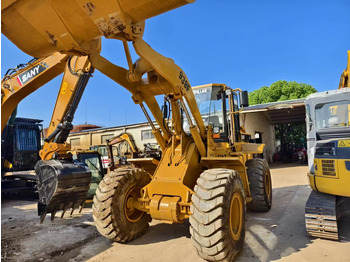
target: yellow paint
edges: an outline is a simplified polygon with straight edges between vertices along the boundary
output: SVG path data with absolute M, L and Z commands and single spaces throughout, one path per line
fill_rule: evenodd
M 350 159 L 317 159 L 317 157 L 314 161 L 315 165 L 315 174 L 308 174 L 310 185 L 314 190 L 321 192 L 330 194 L 335 195 L 350 197 L 350 192 L 349 188 L 350 182 L 350 170 L 347 170 L 345 162 L 350 160 Z M 333 175 L 327 175 L 322 165 L 322 161 L 328 161 L 329 163 L 333 162 L 333 167 L 334 173 Z M 332 174 L 333 172 L 329 172 Z
M 347 62 L 347 66 L 345 70 L 343 71 L 341 75 L 338 89 L 344 88 L 346 87 L 350 87 L 350 83 L 349 79 L 350 75 L 350 50 L 348 50 L 347 53 L 348 57 Z
M 63 82 L 61 88 L 61 93 L 63 96 L 66 92 L 67 88 L 68 85 L 67 82 Z
M 346 140 L 339 140 L 338 143 L 338 147 L 350 147 L 350 139 Z
M 338 106 L 331 106 L 329 107 L 331 115 L 337 115 L 337 110 Z

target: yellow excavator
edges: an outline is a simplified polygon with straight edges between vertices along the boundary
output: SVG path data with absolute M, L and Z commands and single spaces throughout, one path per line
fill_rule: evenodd
M 347 66 L 341 75 L 339 86 L 337 90 L 321 92 L 309 95 L 305 101 L 307 114 L 306 119 L 308 148 L 309 168 L 308 178 L 312 191 L 307 201 L 305 208 L 305 221 L 307 234 L 314 237 L 336 240 L 341 240 L 350 236 L 345 235 L 339 230 L 345 223 L 349 223 L 350 213 L 350 85 L 349 81 L 350 69 L 350 51 L 348 51 L 348 57 Z
M 109 160 L 108 169 L 110 172 L 123 165 L 132 164 L 132 162 L 136 160 L 139 164 L 142 160 L 142 168 L 146 170 L 148 173 L 153 174 L 161 158 L 162 152 L 160 149 L 149 144 L 144 144 L 144 150 L 142 151 L 138 148 L 132 135 L 128 132 L 124 132 L 120 134 L 107 140 L 106 139 L 108 158 Z M 125 142 L 128 148 L 124 151 L 121 147 Z M 115 161 L 115 155 L 117 155 L 119 159 L 118 161 Z M 117 154 L 114 153 L 114 148 L 117 147 Z
M 195 1 L 191 0 L 121 0 L 117 1 L 97 0 L 89 2 L 78 0 L 2 0 L 2 33 L 24 52 L 39 59 L 11 75 L 2 82 L 2 128 L 15 107 L 22 99 L 59 74 L 64 73 L 45 143 L 40 153 L 41 159 L 36 165 L 36 171 L 39 181 L 39 197 L 38 212 L 42 219 L 48 212 L 53 216 L 58 210 L 73 209 L 80 204 L 89 186 L 91 175 L 87 168 L 73 162 L 66 139 L 71 128 L 74 114 L 85 87 L 94 70 L 98 70 L 129 91 L 135 104 L 139 105 L 148 120 L 154 135 L 163 153 L 153 172 L 146 170 L 143 159 L 133 159 L 132 166 L 109 171 L 99 185 L 93 202 L 93 215 L 96 227 L 102 235 L 114 241 L 125 243 L 141 236 L 147 229 L 152 218 L 171 223 L 181 223 L 189 218 L 192 242 L 200 256 L 209 261 L 232 261 L 244 244 L 246 206 L 251 210 L 265 212 L 271 209 L 272 191 L 270 169 L 265 159 L 252 158 L 254 154 L 262 154 L 264 145 L 247 143 L 242 137 L 239 120 L 239 112 L 247 103 L 247 93 L 237 89 L 232 89 L 224 84 L 210 84 L 192 89 L 188 78 L 183 70 L 172 60 L 156 52 L 142 38 L 145 26 L 145 20 Z M 128 68 L 123 68 L 112 63 L 100 55 L 102 36 L 123 41 Z M 167 105 L 161 110 L 156 99 L 157 95 L 163 95 Z M 130 42 L 139 58 L 133 62 L 129 50 Z M 148 112 L 152 114 L 159 127 L 155 126 Z

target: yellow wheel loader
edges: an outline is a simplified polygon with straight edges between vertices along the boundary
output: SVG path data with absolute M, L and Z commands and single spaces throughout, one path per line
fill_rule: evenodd
M 244 241 L 246 208 L 257 211 L 267 211 L 271 208 L 272 198 L 271 176 L 267 162 L 262 159 L 254 159 L 252 155 L 262 153 L 264 145 L 247 143 L 241 131 L 239 120 L 240 107 L 247 104 L 247 93 L 232 89 L 223 84 L 213 84 L 192 88 L 184 71 L 170 59 L 156 52 L 142 38 L 147 19 L 194 1 L 191 0 L 152 0 L 116 1 L 98 0 L 91 2 L 76 0 L 3 0 L 2 5 L 2 33 L 23 51 L 39 59 L 25 68 L 7 77 L 2 83 L 2 126 L 4 126 L 14 108 L 23 98 L 60 73 L 64 73 L 45 144 L 40 154 L 42 160 L 38 162 L 36 170 L 41 184 L 40 191 L 45 192 L 39 200 L 39 214 L 43 218 L 47 212 L 54 215 L 56 211 L 78 206 L 89 187 L 91 174 L 86 168 L 75 164 L 68 153 L 70 146 L 66 142 L 77 106 L 94 69 L 98 70 L 129 91 L 133 100 L 142 110 L 163 153 L 153 172 L 144 166 L 150 164 L 135 158 L 131 167 L 110 171 L 99 184 L 93 204 L 93 214 L 96 226 L 101 234 L 117 242 L 128 242 L 142 235 L 146 230 L 152 218 L 171 223 L 180 223 L 190 218 L 192 241 L 199 255 L 208 261 L 231 261 L 241 249 Z M 113 64 L 100 55 L 102 36 L 123 41 L 128 69 Z M 155 97 L 163 94 L 167 106 L 161 110 Z M 129 49 L 129 41 L 139 57 L 136 61 L 132 61 Z M 150 112 L 160 128 L 155 127 L 149 112 Z

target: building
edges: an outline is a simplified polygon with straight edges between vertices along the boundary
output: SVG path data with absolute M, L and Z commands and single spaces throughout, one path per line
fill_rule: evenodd
M 106 140 L 111 138 L 124 132 L 130 133 L 133 137 L 138 148 L 142 150 L 144 148 L 144 144 L 149 143 L 157 143 L 152 133 L 152 130 L 148 122 L 143 122 L 145 123 L 141 123 L 119 126 L 103 128 L 98 128 L 85 130 L 78 132 L 70 133 L 70 134 L 67 140 L 71 145 L 73 149 L 89 149 L 90 146 L 106 145 Z
M 286 123 L 290 123 L 305 122 L 305 99 L 296 99 L 292 100 L 255 105 L 244 108 L 244 110 L 240 112 L 240 124 L 245 127 L 246 132 L 251 134 L 252 138 L 258 143 L 264 143 L 265 147 L 263 157 L 270 162 L 273 162 L 274 155 L 277 151 L 278 141 L 276 141 L 275 132 L 275 125 Z M 135 142 L 139 149 L 143 149 L 145 143 L 157 143 L 152 133 L 152 130 L 148 122 L 134 124 L 104 128 L 95 128 L 72 133 L 68 136 L 68 141 L 71 145 L 73 149 L 87 149 L 91 146 L 102 145 L 106 145 L 106 140 L 125 132 L 131 133 L 134 138 Z
M 270 162 L 273 162 L 273 157 L 277 150 L 277 146 L 281 146 L 276 139 L 275 132 L 275 125 L 289 123 L 305 123 L 305 99 L 292 99 L 294 100 L 281 101 L 255 105 L 244 108 L 240 115 L 241 125 L 245 126 L 246 132 L 251 134 L 253 139 L 254 137 L 257 143 L 265 143 L 264 154 L 264 158 Z

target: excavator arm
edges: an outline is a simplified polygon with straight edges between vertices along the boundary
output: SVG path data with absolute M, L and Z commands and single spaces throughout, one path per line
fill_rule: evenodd
M 66 143 L 67 138 L 71 129 L 73 128 L 72 123 L 74 116 L 76 110 L 89 79 L 91 76 L 93 70 L 86 56 L 81 57 L 73 56 L 75 57 L 70 56 L 67 61 L 63 77 L 50 123 L 48 128 L 44 146 L 40 152 L 40 156 L 44 161 L 52 158 L 54 153 L 59 153 L 59 155 L 63 155 L 70 150 L 70 145 Z M 74 63 L 74 68 L 70 65 Z
M 347 66 L 346 68 L 341 75 L 340 81 L 338 89 L 349 87 L 350 87 L 350 83 L 349 79 L 350 75 L 350 50 L 348 50 L 347 53 L 348 55 Z

